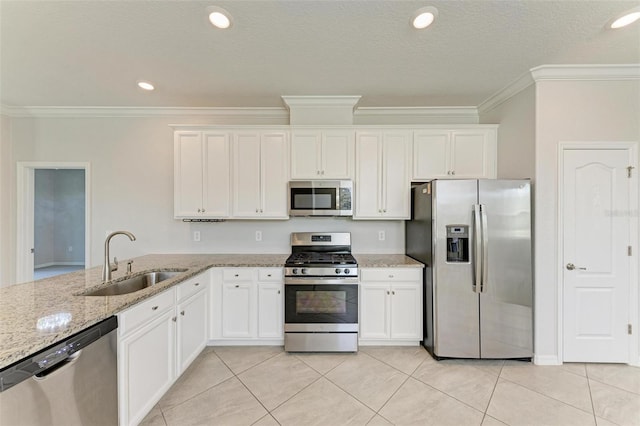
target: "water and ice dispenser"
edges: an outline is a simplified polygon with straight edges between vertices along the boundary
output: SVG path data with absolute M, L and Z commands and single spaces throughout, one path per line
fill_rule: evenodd
M 447 245 L 447 262 L 454 263 L 469 263 L 469 225 L 446 225 Z

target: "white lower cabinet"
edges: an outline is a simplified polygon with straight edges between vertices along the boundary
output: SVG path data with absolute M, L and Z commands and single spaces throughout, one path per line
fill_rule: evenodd
M 215 344 L 223 345 L 242 344 L 282 344 L 284 338 L 283 329 L 284 303 L 283 280 L 283 268 L 224 268 L 212 270 L 212 283 L 210 291 L 210 330 L 209 339 Z
M 134 425 L 139 423 L 202 350 L 206 344 L 207 336 L 207 286 L 209 274 L 205 272 L 144 301 L 118 314 L 118 371 L 119 425 Z
M 359 345 L 373 344 L 418 344 L 423 337 L 422 330 L 422 268 L 360 268 L 360 294 Z

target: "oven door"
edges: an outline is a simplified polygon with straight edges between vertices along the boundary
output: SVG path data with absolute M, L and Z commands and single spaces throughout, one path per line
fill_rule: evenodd
M 353 280 L 343 280 L 314 278 L 302 279 L 287 279 L 285 281 L 285 332 L 323 331 L 334 332 L 358 331 L 358 290 L 357 277 Z

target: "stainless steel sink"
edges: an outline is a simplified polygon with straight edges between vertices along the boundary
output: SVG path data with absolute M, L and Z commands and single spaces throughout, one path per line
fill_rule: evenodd
M 105 286 L 94 290 L 91 290 L 78 294 L 82 296 L 110 296 L 128 294 L 133 293 L 154 285 L 158 283 L 174 277 L 186 271 L 186 269 L 179 270 L 157 271 L 149 271 L 143 272 L 130 276 L 117 279 Z

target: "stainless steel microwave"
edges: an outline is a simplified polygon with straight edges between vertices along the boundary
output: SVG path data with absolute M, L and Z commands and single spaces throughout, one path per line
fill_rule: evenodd
M 311 181 L 289 181 L 289 216 L 353 216 L 353 185 L 352 181 L 346 180 L 315 180 Z

